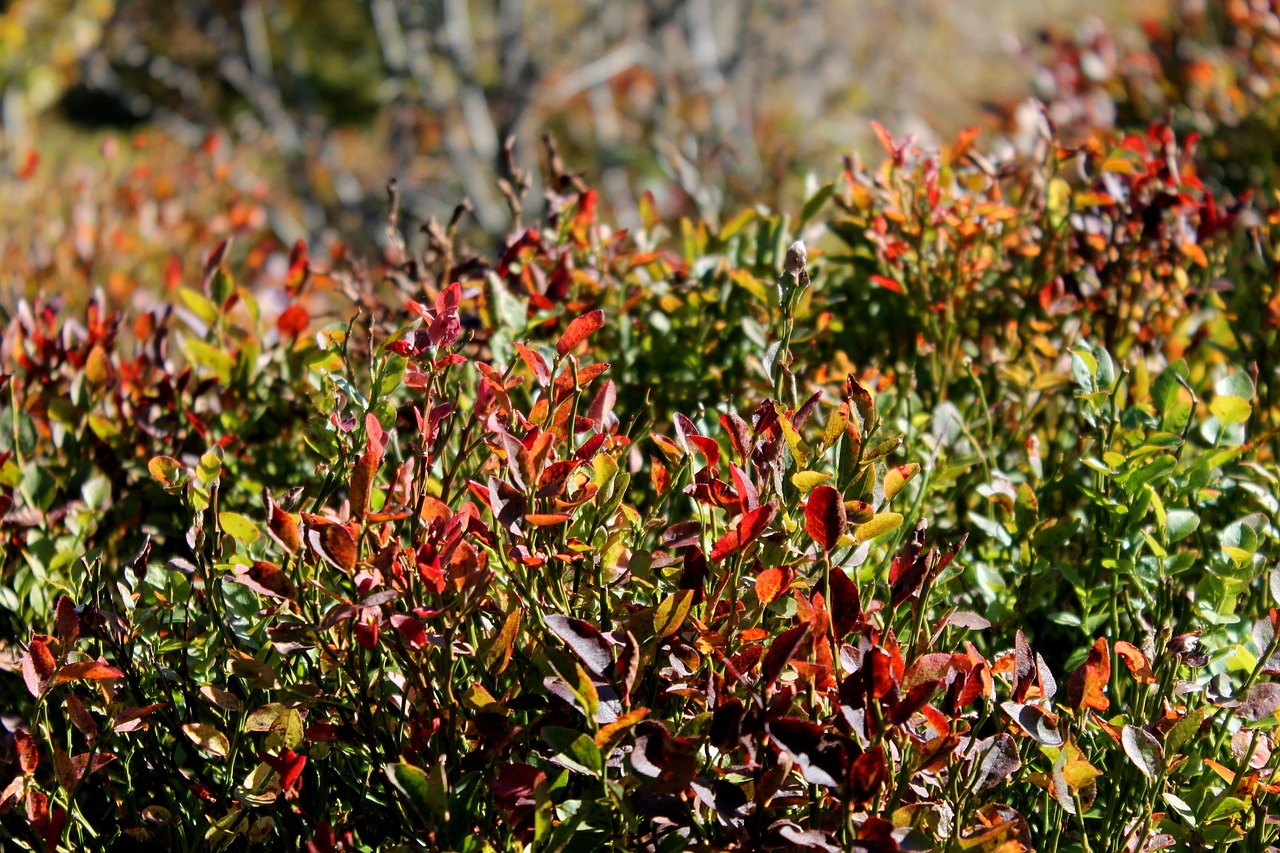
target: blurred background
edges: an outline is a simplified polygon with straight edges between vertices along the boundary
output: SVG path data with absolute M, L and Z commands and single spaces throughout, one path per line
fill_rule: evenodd
M 385 208 L 384 182 L 397 176 L 408 215 L 447 217 L 463 195 L 472 200 L 476 224 L 490 234 L 504 230 L 508 214 L 492 175 L 511 178 L 503 142 L 515 138 L 515 163 L 536 164 L 540 134 L 554 133 L 567 166 L 586 168 L 607 205 L 625 216 L 640 189 L 651 188 L 672 209 L 690 205 L 706 216 L 745 197 L 776 205 L 809 172 L 833 173 L 842 154 L 866 144 L 872 117 L 895 132 L 948 135 L 971 123 L 998 123 L 1035 85 L 1029 58 L 1044 28 L 1072 34 L 1092 25 L 1124 37 L 1163 9 L 1159 0 L 651 0 L 645 2 L 530 0 L 14 0 L 0 4 L 0 66 L 5 154 L 19 173 L 32 151 L 53 171 L 89 161 L 105 131 L 158 133 L 179 146 L 197 149 L 212 137 L 246 155 L 274 192 L 290 198 L 278 227 L 311 236 L 328 226 L 360 231 L 366 217 Z

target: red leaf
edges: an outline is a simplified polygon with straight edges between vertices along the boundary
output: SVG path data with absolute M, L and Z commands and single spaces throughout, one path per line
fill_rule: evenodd
M 21 665 L 24 680 L 28 689 L 34 697 L 38 698 L 44 691 L 57 669 L 57 663 L 43 640 L 33 639 L 30 644 L 28 651 L 22 656 Z
M 301 787 L 300 783 L 301 775 L 307 762 L 307 756 L 295 754 L 292 750 L 285 748 L 276 757 L 265 753 L 260 756 L 263 762 L 272 768 L 280 777 L 280 782 L 287 798 L 296 794 Z
M 461 283 L 455 281 L 441 291 L 437 296 L 434 303 L 436 311 L 441 314 L 456 311 L 461 303 L 461 294 L 462 292 Z
M 846 515 L 842 497 L 839 491 L 831 486 L 819 485 L 811 492 L 805 507 L 806 531 L 824 551 L 829 552 L 834 548 L 844 530 L 846 522 Z
M 1067 689 L 1068 705 L 1077 710 L 1087 708 L 1105 712 L 1109 707 L 1109 700 L 1103 692 L 1109 681 L 1111 673 L 1111 664 L 1107 641 L 1104 637 L 1099 637 L 1091 649 L 1086 660 L 1069 678 Z
M 363 648 L 372 650 L 376 647 L 379 635 L 379 623 L 376 615 L 371 615 L 354 623 L 353 632 L 356 640 Z
M 290 252 L 289 267 L 285 282 L 286 287 L 290 293 L 297 293 L 304 284 L 309 274 L 308 257 L 308 249 L 305 240 L 300 238 L 295 243 Z
M 873 120 L 871 124 L 874 133 L 888 154 L 893 157 L 897 157 L 897 147 L 891 135 L 887 130 L 880 122 Z
M 48 797 L 42 792 L 33 790 L 27 793 L 26 800 L 26 808 L 28 820 L 32 826 L 42 837 L 46 835 L 50 826 Z
M 455 310 L 450 312 L 438 314 L 428 327 L 428 336 L 432 344 L 439 349 L 446 348 L 456 343 L 461 334 L 461 322 Z
M 88 680 L 93 681 L 119 679 L 124 677 L 123 672 L 116 668 L 107 664 L 95 661 L 82 661 L 66 665 L 61 668 L 54 679 L 55 685 L 71 681 Z
M 770 523 L 776 513 L 777 505 L 774 500 L 769 503 L 743 514 L 735 528 L 724 535 L 714 545 L 710 555 L 711 560 L 720 560 L 738 551 L 756 539 Z
M 709 467 L 714 468 L 717 466 L 720 458 L 720 448 L 717 442 L 713 439 L 697 435 L 688 435 L 687 440 L 706 457 Z
M 878 286 L 896 293 L 902 293 L 901 285 L 894 279 L 878 274 L 873 274 L 870 278 L 872 283 Z
M 415 650 L 425 649 L 430 643 L 422 624 L 416 618 L 403 614 L 396 614 L 391 616 L 389 620 L 393 628 L 398 632 L 409 647 Z
M 300 304 L 293 304 L 284 310 L 277 319 L 276 326 L 283 337 L 297 338 L 305 331 L 310 322 L 310 315 L 307 309 Z
M 550 368 L 541 354 L 531 349 L 522 343 L 516 341 L 514 345 L 521 358 L 533 374 L 539 386 L 546 387 L 550 384 L 551 378 Z
M 740 510 L 744 512 L 756 509 L 759 504 L 759 494 L 755 486 L 746 474 L 735 464 L 731 462 L 730 467 L 731 475 L 742 506 Z
M 572 321 L 557 343 L 556 348 L 558 356 L 567 355 L 585 338 L 605 325 L 605 316 L 602 310 L 596 309 L 580 316 Z

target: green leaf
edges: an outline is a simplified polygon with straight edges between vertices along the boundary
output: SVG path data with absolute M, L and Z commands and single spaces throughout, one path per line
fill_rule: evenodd
M 105 442 L 110 443 L 114 438 L 118 437 L 121 431 L 119 423 L 96 414 L 92 414 L 87 418 L 88 424 L 92 432 L 100 439 Z
M 1246 807 L 1246 803 L 1241 799 L 1234 797 L 1226 797 L 1216 801 L 1204 819 L 1203 823 L 1210 823 L 1216 820 L 1236 815 L 1242 812 Z
M 1210 405 L 1210 412 L 1225 426 L 1247 422 L 1252 412 L 1252 407 L 1248 400 L 1237 396 L 1217 396 Z
M 1124 489 L 1130 494 L 1137 492 L 1143 485 L 1156 482 L 1170 476 L 1177 466 L 1177 460 L 1173 456 L 1163 455 L 1152 459 L 1129 473 L 1124 480 Z
M 245 545 L 249 545 L 259 537 L 259 531 L 255 522 L 243 515 L 229 511 L 221 511 L 218 516 L 220 528 L 237 541 Z
M 226 352 L 203 341 L 195 339 L 186 339 L 183 344 L 188 360 L 194 365 L 204 368 L 213 373 L 221 384 L 230 385 L 232 372 L 235 366 L 234 359 Z
M 1181 384 L 1177 377 L 1188 378 L 1189 372 L 1185 360 L 1179 359 L 1168 366 L 1161 372 L 1155 381 L 1152 389 L 1153 399 L 1158 409 L 1166 415 L 1178 400 Z
M 1166 517 L 1166 535 L 1169 542 L 1175 542 L 1188 536 L 1198 528 L 1200 521 L 1198 514 L 1190 510 L 1169 510 Z
M 389 765 L 385 769 L 386 775 L 394 788 L 408 801 L 422 819 L 427 820 L 434 815 L 447 819 L 447 786 L 444 774 L 443 764 L 437 765 L 432 774 L 418 767 L 402 761 L 398 763 Z
M 801 232 L 806 224 L 818 213 L 833 195 L 836 185 L 832 182 L 828 182 L 817 189 L 805 202 L 795 229 L 797 233 Z
M 593 739 L 584 733 L 566 727 L 548 726 L 542 730 L 542 738 L 556 751 L 551 761 L 576 772 L 598 777 L 603 770 L 603 760 L 600 752 Z
M 98 475 L 89 479 L 82 486 L 81 493 L 87 507 L 95 510 L 104 508 L 110 500 L 111 494 L 111 483 L 105 476 Z
M 1189 712 L 1171 728 L 1165 738 L 1164 749 L 1166 756 L 1177 755 L 1183 746 L 1193 738 L 1199 730 L 1205 715 L 1204 707 L 1197 707 Z
M 211 326 L 215 324 L 219 317 L 219 310 L 217 306 L 202 294 L 187 288 L 183 288 L 178 291 L 179 298 L 190 311 L 206 325 Z
M 1037 553 L 1048 555 L 1066 543 L 1079 527 L 1081 522 L 1077 519 L 1071 518 L 1069 519 L 1051 519 L 1043 523 L 1033 536 L 1033 544 Z
M 653 615 L 654 636 L 660 639 L 668 637 L 677 632 L 687 616 L 693 600 L 694 590 L 690 589 L 683 589 L 667 597 L 655 609 Z
M 235 283 L 223 267 L 219 266 L 215 271 L 210 281 L 210 298 L 216 306 L 222 306 L 228 300 L 235 288 Z
M 757 214 L 753 208 L 746 208 L 740 212 L 727 222 L 723 226 L 717 237 L 721 242 L 726 242 L 741 232 L 743 228 L 756 218 Z

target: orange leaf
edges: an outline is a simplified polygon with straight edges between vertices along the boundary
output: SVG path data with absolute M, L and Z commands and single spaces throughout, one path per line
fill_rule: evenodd
M 539 527 L 552 526 L 567 523 L 573 518 L 569 513 L 543 513 L 541 514 L 527 514 L 524 516 L 526 523 L 533 527 Z
M 54 679 L 55 685 L 71 681 L 86 680 L 94 681 L 124 678 L 123 672 L 112 666 L 96 661 L 81 661 L 64 666 L 58 672 Z
M 780 596 L 790 585 L 793 573 L 789 567 L 777 567 L 765 569 L 757 577 L 755 583 L 756 593 L 762 605 L 767 605 Z
M 1115 652 L 1125 664 L 1133 676 L 1139 683 L 1148 684 L 1154 683 L 1156 679 L 1145 654 L 1138 648 L 1132 644 L 1125 641 L 1117 641 L 1114 645 Z
M 1109 700 L 1103 692 L 1109 681 L 1111 673 L 1111 664 L 1107 641 L 1104 637 L 1099 637 L 1091 649 L 1085 662 L 1070 677 L 1067 688 L 1067 696 L 1070 707 L 1079 710 L 1086 708 L 1102 711 L 1109 709 Z

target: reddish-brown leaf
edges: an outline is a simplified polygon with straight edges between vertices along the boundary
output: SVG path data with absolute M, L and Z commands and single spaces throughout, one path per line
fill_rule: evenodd
M 782 633 L 774 640 L 764 658 L 762 665 L 762 679 L 766 689 L 771 686 L 780 674 L 809 633 L 809 624 L 801 624 Z
M 60 595 L 55 606 L 56 616 L 55 634 L 61 643 L 61 648 L 67 651 L 80 634 L 80 620 L 73 603 L 66 595 Z
M 613 647 L 597 628 L 584 620 L 557 614 L 546 617 L 545 623 L 548 629 L 565 642 L 591 672 L 599 676 L 604 676 L 612 670 L 614 662 Z
M 91 754 L 83 753 L 72 756 L 71 761 L 74 772 L 79 777 L 93 773 L 115 760 L 116 754 L 99 752 Z M 89 764 L 92 756 L 92 765 Z
M 1280 683 L 1272 682 L 1262 682 L 1252 685 L 1240 700 L 1237 709 L 1237 716 L 1248 722 L 1257 722 L 1272 716 L 1280 707 Z
M 352 532 L 344 525 L 307 513 L 303 513 L 303 518 L 307 528 L 307 541 L 314 553 L 325 562 L 336 568 L 349 572 L 353 571 L 358 561 L 358 547 Z
M 22 655 L 21 666 L 24 681 L 32 695 L 38 698 L 45 690 L 57 669 L 57 662 L 44 641 L 39 639 L 32 639 L 27 652 Z
M 1079 710 L 1087 708 L 1102 711 L 1107 710 L 1110 703 L 1104 692 L 1111 676 L 1111 664 L 1107 641 L 1104 637 L 1099 637 L 1091 649 L 1085 662 L 1073 672 L 1069 679 L 1067 689 L 1068 705 L 1074 709 Z
M 13 734 L 18 758 L 19 767 L 24 775 L 32 775 L 39 765 L 39 754 L 36 740 L 27 732 L 18 728 Z
M 53 760 L 55 777 L 63 790 L 69 792 L 75 789 L 79 780 L 79 776 L 68 753 L 58 745 L 53 747 Z
M 267 561 L 256 561 L 249 567 L 237 567 L 236 580 L 261 595 L 284 600 L 293 600 L 297 594 L 296 586 L 286 572 L 279 567 Z
M 99 728 L 82 701 L 72 692 L 67 692 L 65 703 L 68 716 L 75 727 L 87 738 L 91 740 L 96 738 L 99 733 Z
M 371 451 L 362 455 L 355 465 L 350 479 L 349 494 L 351 517 L 356 520 L 363 520 L 367 510 L 374 479 L 380 464 L 380 455 Z
M 296 554 L 301 547 L 302 541 L 298 526 L 291 515 L 276 505 L 269 491 L 264 490 L 264 499 L 267 509 L 267 532 L 270 537 L 290 554 Z
M 876 747 L 858 756 L 851 764 L 849 774 L 849 789 L 852 799 L 859 804 L 871 803 L 887 780 L 889 773 L 882 746 Z
M 597 309 L 586 313 L 574 319 L 569 325 L 557 343 L 556 348 L 558 355 L 563 357 L 573 350 L 582 340 L 605 325 L 605 316 L 602 310 Z
M 846 519 L 845 509 L 840 492 L 831 486 L 819 485 L 811 492 L 805 507 L 806 531 L 824 551 L 829 552 L 834 548 L 844 530 Z
M 666 494 L 670 487 L 670 475 L 668 470 L 664 464 L 656 457 L 650 457 L 650 481 L 657 495 L 661 496 Z

